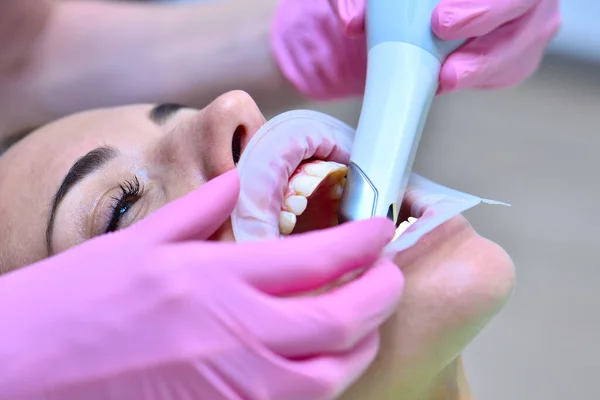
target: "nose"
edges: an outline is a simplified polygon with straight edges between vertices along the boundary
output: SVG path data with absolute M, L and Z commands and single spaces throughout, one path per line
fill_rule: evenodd
M 179 163 L 186 163 L 185 169 L 192 167 L 201 174 L 206 182 L 234 168 L 237 163 L 242 152 L 256 131 L 265 123 L 265 119 L 253 99 L 244 91 L 232 91 L 218 97 L 210 104 L 173 132 L 171 140 L 177 142 Z
M 186 122 L 174 129 L 171 134 L 166 136 L 161 150 L 163 161 L 170 165 L 169 169 L 173 174 L 170 184 L 174 196 L 182 195 L 192 190 L 204 181 L 208 181 L 234 168 L 248 143 L 253 136 L 266 121 L 255 102 L 245 91 L 232 91 L 220 96 L 209 105 L 189 118 Z M 210 239 L 220 241 L 235 241 L 230 221 L 229 220 L 214 233 Z M 188 173 L 201 177 L 188 180 L 184 177 Z
M 247 144 L 253 136 L 266 121 L 256 104 L 248 93 L 241 91 L 232 91 L 220 96 L 201 112 L 201 124 L 203 155 L 202 159 L 205 178 L 209 180 L 234 168 Z

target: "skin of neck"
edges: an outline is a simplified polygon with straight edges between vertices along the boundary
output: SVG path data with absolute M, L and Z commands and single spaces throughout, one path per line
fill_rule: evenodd
M 442 371 L 432 385 L 418 400 L 476 400 L 469 386 L 461 357 L 459 357 Z

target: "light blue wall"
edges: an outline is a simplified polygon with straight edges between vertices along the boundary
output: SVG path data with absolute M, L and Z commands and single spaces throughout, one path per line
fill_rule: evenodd
M 550 47 L 549 52 L 560 54 L 581 59 L 587 61 L 596 62 L 600 63 L 600 0 L 565 0 L 561 2 L 561 12 L 563 21 L 563 25 L 562 29 L 553 42 Z

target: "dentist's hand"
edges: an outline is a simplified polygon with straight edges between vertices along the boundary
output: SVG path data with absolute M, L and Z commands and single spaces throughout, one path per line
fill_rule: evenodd
M 59 398 L 65 400 L 97 398 L 110 399 L 234 399 L 329 400 L 344 391 L 372 363 L 378 349 L 378 327 L 394 312 L 403 288 L 403 275 L 392 262 L 377 261 L 384 246 L 392 237 L 395 229 L 389 221 L 375 219 L 277 241 L 242 244 L 205 242 L 228 218 L 236 202 L 239 190 L 238 176 L 234 170 L 186 196 L 171 203 L 127 229 L 91 240 L 56 256 L 0 278 L 0 288 L 0 320 L 4 322 L 0 346 L 0 399 L 15 399 L 22 395 L 29 399 Z M 333 291 L 311 296 L 292 296 L 299 293 L 315 291 L 348 272 L 370 267 L 361 277 Z
M 506 87 L 520 83 L 531 75 L 539 65 L 546 47 L 560 26 L 559 0 L 442 0 L 435 9 L 432 18 L 432 28 L 435 34 L 445 40 L 470 39 L 446 60 L 440 73 L 440 93 L 468 89 L 482 89 Z M 273 28 L 273 50 L 283 73 L 294 86 L 307 97 L 324 100 L 363 94 L 366 70 L 365 21 L 365 0 L 307 0 L 300 2 L 292 0 L 282 0 Z M 331 3 L 334 15 L 326 3 Z
M 447 40 L 470 39 L 447 59 L 443 66 L 440 74 L 441 92 L 447 92 L 468 89 L 483 89 L 505 87 L 520 83 L 531 75 L 538 67 L 548 44 L 560 27 L 559 0 L 523 0 L 519 1 L 507 0 L 442 0 L 435 9 L 432 18 L 432 29 L 439 38 Z M 330 0 L 344 27 L 345 32 L 352 37 L 364 34 L 365 0 Z

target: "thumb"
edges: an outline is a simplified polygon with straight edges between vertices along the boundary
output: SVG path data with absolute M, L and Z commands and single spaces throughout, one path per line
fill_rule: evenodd
M 202 240 L 209 238 L 230 216 L 238 200 L 240 185 L 237 168 L 211 180 L 187 195 L 171 202 L 129 228 L 138 232 L 140 237 L 152 242 L 172 242 L 189 240 L 193 239 Z
M 344 34 L 352 38 L 364 34 L 365 30 L 365 14 L 366 0 L 329 0 L 330 5 L 336 15 L 342 24 Z

